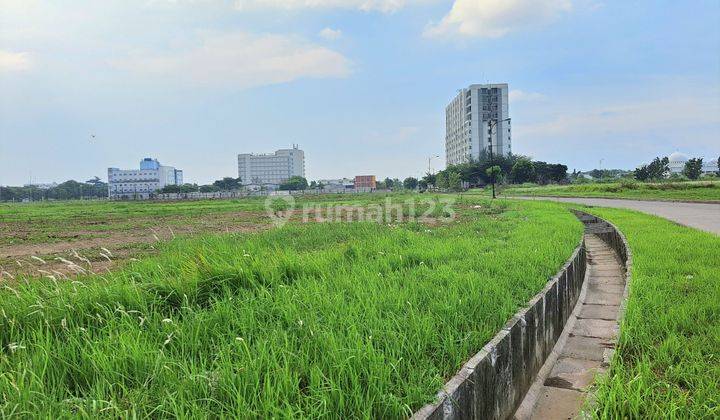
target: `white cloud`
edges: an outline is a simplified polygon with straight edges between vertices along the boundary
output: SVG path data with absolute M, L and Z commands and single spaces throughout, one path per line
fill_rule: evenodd
M 510 32 L 539 26 L 550 23 L 572 10 L 572 0 L 456 0 L 450 11 L 438 24 L 430 24 L 425 31 L 425 35 L 431 37 L 456 36 L 494 38 L 502 37 Z
M 325 39 L 330 40 L 334 40 L 339 39 L 342 35 L 342 31 L 338 29 L 334 29 L 327 27 L 326 27 L 319 32 L 319 36 Z
M 32 67 L 32 62 L 28 53 L 24 52 L 13 52 L 4 50 L 0 50 L 0 72 L 16 72 L 28 70 Z
M 527 125 L 516 124 L 514 128 L 518 135 L 530 139 L 569 137 L 581 138 L 591 133 L 600 134 L 625 141 L 622 135 L 655 133 L 669 130 L 684 129 L 720 125 L 720 102 L 716 96 L 717 90 L 706 96 L 682 97 L 682 96 L 621 104 L 617 104 L 583 107 L 578 103 L 569 104 L 570 107 L 555 110 L 556 115 L 544 122 Z
M 296 10 L 303 9 L 329 9 L 333 8 L 362 10 L 367 12 L 372 11 L 378 11 L 384 13 L 390 13 L 398 11 L 410 3 L 416 3 L 423 0 L 235 0 L 235 6 L 237 10 L 274 9 Z
M 527 92 L 520 90 L 511 90 L 509 93 L 509 100 L 511 103 L 516 102 L 530 102 L 539 101 L 545 99 L 545 95 L 535 92 Z
M 315 45 L 295 36 L 265 34 L 257 35 L 241 32 L 224 34 L 206 33 L 200 36 L 197 44 L 163 53 L 145 51 L 137 52 L 124 59 L 112 61 L 116 67 L 147 76 L 154 76 L 162 80 L 176 81 L 196 85 L 229 85 L 238 88 L 246 88 L 287 82 L 306 77 L 312 78 L 345 77 L 351 73 L 351 62 L 339 53 L 323 47 Z

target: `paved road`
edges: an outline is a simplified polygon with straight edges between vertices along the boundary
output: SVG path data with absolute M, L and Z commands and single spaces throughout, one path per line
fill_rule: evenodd
M 537 199 L 576 203 L 594 206 L 632 209 L 666 218 L 677 223 L 720 235 L 720 204 L 650 201 L 595 198 L 538 197 L 517 197 L 525 199 Z

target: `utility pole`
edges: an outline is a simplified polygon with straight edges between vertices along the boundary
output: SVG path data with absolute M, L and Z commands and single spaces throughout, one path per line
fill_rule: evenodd
M 493 128 L 497 129 L 496 128 L 498 123 L 501 122 L 510 121 L 512 118 L 506 118 L 502 120 L 498 120 L 497 118 L 491 119 L 489 121 L 489 132 L 488 147 L 490 154 L 490 166 L 492 173 L 492 198 L 495 199 L 496 197 L 496 189 L 495 187 L 497 174 L 493 171 L 494 165 L 494 158 L 492 140 L 492 136 Z
M 440 156 L 438 155 L 428 156 L 428 174 L 432 174 L 431 164 L 431 160 L 434 158 L 439 158 Z

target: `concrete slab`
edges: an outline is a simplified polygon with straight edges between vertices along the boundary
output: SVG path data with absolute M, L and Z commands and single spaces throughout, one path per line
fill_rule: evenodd
M 570 358 L 559 358 L 553 369 L 544 383 L 547 386 L 583 391 L 589 387 L 593 383 L 595 375 L 604 371 L 601 361 L 590 360 Z
M 583 304 L 583 305 L 578 317 L 582 319 L 583 318 L 598 319 L 613 320 L 617 320 L 619 315 L 619 306 L 611 305 L 605 305 Z
M 592 295 L 588 293 L 588 297 L 586 298 L 585 303 L 591 304 L 608 305 L 619 306 L 622 300 L 623 296 L 622 294 L 605 292 L 598 292 Z
M 580 336 L 570 336 L 567 341 L 566 344 L 561 353 L 561 357 L 565 357 L 589 360 L 593 360 L 602 362 L 605 349 L 608 348 L 614 348 L 614 343 L 610 340 L 606 339 Z
M 592 294 L 597 293 L 615 293 L 621 295 L 623 294 L 625 288 L 624 284 L 619 284 L 605 283 L 594 280 L 591 280 L 588 285 L 588 293 Z
M 576 336 L 593 337 L 607 339 L 616 339 L 619 328 L 616 321 L 611 321 L 595 319 L 578 319 L 574 327 L 573 332 Z
M 579 414 L 579 410 L 584 400 L 585 394 L 574 390 L 544 386 L 535 409 L 530 418 L 541 420 L 550 419 L 554 420 L 565 419 L 574 419 Z

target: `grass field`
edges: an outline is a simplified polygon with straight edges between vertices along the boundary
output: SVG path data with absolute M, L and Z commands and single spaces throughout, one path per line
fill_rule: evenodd
M 715 419 L 720 417 L 720 237 L 681 226 L 660 218 L 626 210 L 593 208 L 586 210 L 614 223 L 626 236 L 633 254 L 630 295 L 620 333 L 618 350 L 612 363 L 609 376 L 599 387 L 596 417 L 603 418 L 638 418 Z
M 12 275 L 39 275 L 39 269 L 49 272 L 57 271 L 67 274 L 66 266 L 57 258 L 72 259 L 79 256 L 92 262 L 96 271 L 103 271 L 121 266 L 129 260 L 156 254 L 155 242 L 180 237 L 211 233 L 253 232 L 269 228 L 271 220 L 266 213 L 264 198 L 248 198 L 237 200 L 215 200 L 168 202 L 124 202 L 84 201 L 0 204 L 0 279 L 6 273 Z M 351 205 L 361 203 L 380 202 L 391 196 L 368 194 L 329 195 L 296 197 L 298 210 L 307 205 Z M 401 201 L 413 196 L 394 194 L 391 199 Z M 112 262 L 103 256 L 105 249 L 113 254 Z M 43 258 L 48 264 L 39 264 L 33 257 Z
M 572 252 L 582 233 L 582 225 L 560 205 L 551 203 L 489 201 L 478 198 L 460 198 L 457 219 L 449 223 L 290 223 L 284 227 L 259 232 L 201 236 L 157 243 L 158 254 L 102 276 L 80 276 L 71 281 L 41 280 L 6 282 L 0 296 L 0 417 L 195 417 L 199 416 L 282 417 L 402 418 L 432 399 L 445 381 L 501 328 L 509 317 L 545 284 Z M 375 198 L 355 198 L 367 204 Z
M 501 196 L 542 196 L 620 198 L 647 200 L 694 201 L 720 201 L 720 181 L 703 181 L 701 182 L 679 182 L 645 183 L 628 182 L 581 184 L 577 185 L 519 186 L 512 186 L 504 187 L 501 192 Z M 486 196 L 489 191 L 485 191 Z

